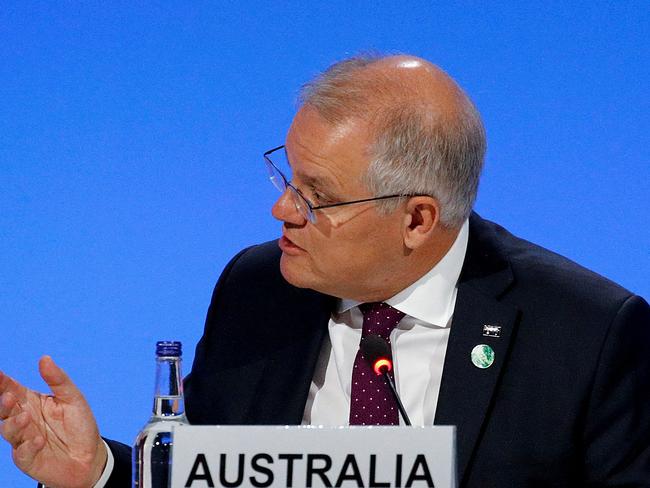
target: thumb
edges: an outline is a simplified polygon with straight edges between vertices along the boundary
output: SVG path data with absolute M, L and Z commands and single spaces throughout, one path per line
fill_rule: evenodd
M 43 356 L 39 362 L 39 371 L 42 378 L 48 385 L 56 398 L 66 403 L 73 403 L 80 400 L 83 400 L 83 396 L 77 387 L 63 370 L 59 366 L 54 363 L 53 359 L 49 356 Z

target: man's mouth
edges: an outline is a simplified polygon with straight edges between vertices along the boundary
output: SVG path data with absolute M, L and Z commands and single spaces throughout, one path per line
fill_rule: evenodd
M 279 240 L 278 244 L 283 253 L 290 255 L 296 255 L 305 252 L 305 250 L 296 244 L 287 237 L 284 234 Z

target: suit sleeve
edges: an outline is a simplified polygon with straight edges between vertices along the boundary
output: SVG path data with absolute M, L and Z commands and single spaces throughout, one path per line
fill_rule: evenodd
M 639 296 L 632 296 L 625 301 L 611 323 L 605 340 L 602 345 L 591 396 L 585 416 L 584 442 L 585 450 L 585 477 L 589 487 L 650 487 L 650 306 Z
M 104 488 L 125 488 L 130 487 L 132 482 L 131 475 L 132 471 L 131 466 L 131 447 L 119 442 L 106 439 L 104 439 L 109 447 L 114 459 L 114 467 L 108 480 Z

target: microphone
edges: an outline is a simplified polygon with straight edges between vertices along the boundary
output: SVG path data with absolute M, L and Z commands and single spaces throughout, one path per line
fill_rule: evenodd
M 411 423 L 400 399 L 392 379 L 388 373 L 393 369 L 390 347 L 386 341 L 378 335 L 373 334 L 366 337 L 360 344 L 360 348 L 365 358 L 370 364 L 374 372 L 379 376 L 383 376 L 389 386 L 405 425 L 410 426 Z

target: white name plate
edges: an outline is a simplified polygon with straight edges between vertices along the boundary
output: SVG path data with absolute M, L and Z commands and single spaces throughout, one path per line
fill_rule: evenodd
M 337 427 L 279 426 L 179 426 L 174 429 L 172 476 L 172 488 L 272 487 L 295 488 L 340 487 L 417 488 L 421 487 L 456 488 L 455 445 L 455 426 L 407 427 Z

